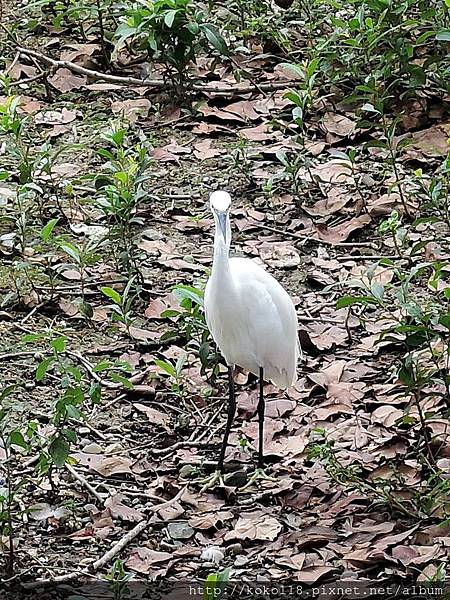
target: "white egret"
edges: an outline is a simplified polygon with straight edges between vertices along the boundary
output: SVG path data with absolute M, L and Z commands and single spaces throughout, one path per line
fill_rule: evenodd
M 289 295 L 275 278 L 250 259 L 237 257 L 229 258 L 231 238 L 230 211 L 231 197 L 226 191 L 216 191 L 210 195 L 210 204 L 215 223 L 214 254 L 212 270 L 205 290 L 204 303 L 207 325 L 228 366 L 229 390 L 228 414 L 225 433 L 216 472 L 205 487 L 209 487 L 222 478 L 225 454 L 229 435 L 236 409 L 234 382 L 234 367 L 239 366 L 259 377 L 259 400 L 257 408 L 259 423 L 258 467 L 250 482 L 264 476 L 264 422 L 265 406 L 263 388 L 265 378 L 283 390 L 294 384 L 297 378 L 296 369 L 301 350 L 298 339 L 298 320 L 294 305 Z

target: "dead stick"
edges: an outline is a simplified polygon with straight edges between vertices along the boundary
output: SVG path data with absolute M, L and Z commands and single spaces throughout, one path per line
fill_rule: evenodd
M 54 59 L 37 51 L 18 46 L 18 51 L 23 55 L 36 58 L 37 60 L 45 63 L 55 68 L 65 68 L 73 72 L 90 77 L 96 80 L 101 80 L 112 83 L 131 86 L 142 87 L 152 87 L 160 89 L 167 85 L 162 79 L 142 79 L 131 77 L 118 76 L 104 73 L 83 67 L 75 63 L 68 61 Z M 234 86 L 217 86 L 211 87 L 206 85 L 194 84 L 192 89 L 197 92 L 203 92 L 217 94 L 250 93 L 255 92 L 255 85 L 245 86 L 238 85 Z M 281 82 L 263 83 L 258 84 L 256 91 L 263 92 L 286 88 L 287 82 L 279 81 Z
M 21 584 L 24 589 L 34 589 L 40 587 L 73 581 L 80 579 L 84 576 L 89 577 L 106 565 L 126 547 L 131 542 L 143 532 L 149 525 L 149 520 L 145 519 L 140 522 L 124 536 L 109 550 L 100 558 L 92 563 L 88 570 L 79 571 L 66 574 L 47 579 L 36 580 L 35 582 Z M 180 499 L 188 487 L 184 486 L 172 499 L 151 507 L 148 511 L 155 512 L 168 507 Z
M 66 468 L 76 480 L 84 486 L 103 506 L 105 499 L 82 475 L 76 472 L 74 468 L 70 465 L 66 463 L 65 466 Z

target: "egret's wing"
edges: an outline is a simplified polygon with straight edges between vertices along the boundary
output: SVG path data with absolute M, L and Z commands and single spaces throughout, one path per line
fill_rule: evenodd
M 232 272 L 237 288 L 240 292 L 240 299 L 242 326 L 246 331 L 249 344 L 247 351 L 253 350 L 255 360 L 264 366 L 267 376 L 281 387 L 288 387 L 296 378 L 296 366 L 299 355 L 298 332 L 298 322 L 295 308 L 290 297 L 278 281 L 260 267 L 248 259 L 231 259 Z

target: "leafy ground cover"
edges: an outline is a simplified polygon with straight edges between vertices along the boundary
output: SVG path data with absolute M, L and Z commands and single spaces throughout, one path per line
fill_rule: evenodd
M 450 537 L 449 352 L 450 330 L 449 171 L 449 2 L 323 1 L 265 3 L 244 0 L 223 4 L 168 0 L 135 4 L 44 0 L 26 4 L 18 15 L 11 3 L 2 6 L 0 161 L 0 541 L 3 581 L 29 589 L 41 582 L 74 583 L 82 573 L 103 581 L 114 598 L 127 597 L 132 581 L 271 580 L 318 584 L 339 580 L 445 582 Z M 304 357 L 296 386 L 284 394 L 267 384 L 266 455 L 274 480 L 241 493 L 255 460 L 257 386 L 252 376 L 237 374 L 239 412 L 230 437 L 227 487 L 202 493 L 200 479 L 214 469 L 225 420 L 227 391 L 225 369 L 205 327 L 201 304 L 212 255 L 212 224 L 206 199 L 213 189 L 225 189 L 233 193 L 233 250 L 259 261 L 283 283 L 297 303 Z

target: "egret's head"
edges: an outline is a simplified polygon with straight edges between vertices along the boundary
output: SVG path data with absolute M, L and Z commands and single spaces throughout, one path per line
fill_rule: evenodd
M 217 213 L 225 212 L 225 213 L 229 210 L 231 203 L 231 197 L 229 193 L 224 191 L 216 191 L 210 194 L 210 203 L 213 213 L 219 212 Z
M 213 213 L 216 226 L 221 233 L 225 244 L 229 243 L 231 235 L 231 233 L 228 216 L 231 203 L 231 197 L 229 193 L 224 191 L 215 191 L 210 196 L 210 205 Z

